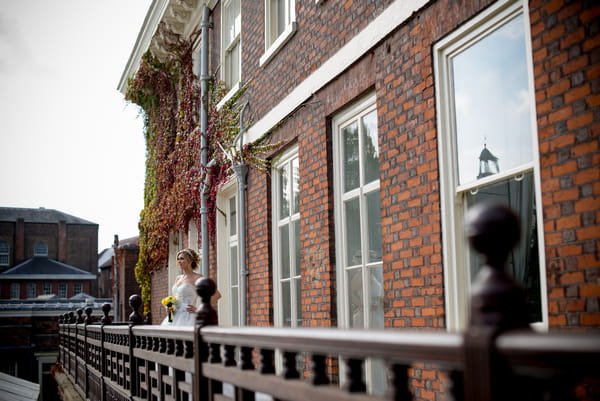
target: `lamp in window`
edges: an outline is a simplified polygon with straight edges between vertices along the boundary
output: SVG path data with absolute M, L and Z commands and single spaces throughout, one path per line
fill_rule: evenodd
M 498 173 L 499 169 L 498 158 L 491 153 L 487 148 L 486 144 L 484 144 L 484 148 L 481 152 L 479 158 L 480 162 L 478 179 Z

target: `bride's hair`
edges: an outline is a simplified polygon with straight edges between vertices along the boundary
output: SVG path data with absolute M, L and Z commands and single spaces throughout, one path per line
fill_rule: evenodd
M 184 254 L 190 259 L 192 268 L 194 269 L 197 268 L 199 261 L 200 257 L 196 251 L 190 248 L 186 248 L 179 251 L 176 256 L 178 256 L 183 253 Z

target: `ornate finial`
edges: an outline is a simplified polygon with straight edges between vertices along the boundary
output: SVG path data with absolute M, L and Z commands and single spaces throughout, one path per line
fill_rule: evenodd
M 518 242 L 520 237 L 520 231 L 518 218 L 513 211 L 502 205 L 497 205 L 482 203 L 474 205 L 467 213 L 466 220 L 466 234 L 470 242 L 471 246 L 485 257 L 485 264 L 498 269 L 502 270 L 509 253 Z
M 218 324 L 217 312 L 212 307 L 211 302 L 211 298 L 216 292 L 216 285 L 212 279 L 206 277 L 202 277 L 195 282 L 197 294 L 201 299 L 202 303 L 197 313 L 196 322 L 202 327 L 209 325 L 214 325 Z
M 484 264 L 472 285 L 470 327 L 486 327 L 496 333 L 505 330 L 528 327 L 529 318 L 527 314 L 526 296 L 523 288 L 504 271 L 504 265 L 511 250 L 518 242 L 520 235 L 519 220 L 515 213 L 506 206 L 481 203 L 474 206 L 467 212 L 466 227 L 466 232 L 472 247 L 484 256 Z
M 92 316 L 93 308 L 89 306 L 87 307 L 86 307 L 84 311 L 86 315 L 86 317 L 84 321 L 85 324 L 89 324 L 93 323 L 93 319 Z
M 111 318 L 109 317 L 109 313 L 112 308 L 111 304 L 107 303 L 104 303 L 102 307 L 102 311 L 104 316 L 101 319 L 102 326 L 103 325 L 109 325 L 111 322 Z
M 77 316 L 77 323 L 83 323 L 84 321 L 83 314 L 83 310 L 84 309 L 80 308 L 76 310 Z
M 75 314 L 71 311 L 69 312 L 68 313 L 69 319 L 69 323 L 76 323 L 76 318 Z
M 132 312 L 129 316 L 129 320 L 132 325 L 137 325 L 143 323 L 143 316 L 139 313 L 139 309 L 142 304 L 142 300 L 140 296 L 136 294 L 129 296 L 129 304 L 132 309 Z

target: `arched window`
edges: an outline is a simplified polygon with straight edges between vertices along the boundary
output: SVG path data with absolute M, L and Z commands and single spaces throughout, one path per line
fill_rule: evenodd
M 39 242 L 35 244 L 34 249 L 34 256 L 48 256 L 48 248 L 46 244 L 42 242 Z
M 10 248 L 9 244 L 3 241 L 0 241 L 0 266 L 9 266 L 10 264 Z

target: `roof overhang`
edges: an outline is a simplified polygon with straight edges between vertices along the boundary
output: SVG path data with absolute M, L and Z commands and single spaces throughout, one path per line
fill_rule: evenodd
M 166 47 L 173 42 L 172 31 L 187 38 L 199 25 L 204 4 L 212 10 L 215 6 L 218 0 L 153 0 L 147 13 L 133 48 L 121 77 L 117 88 L 122 94 L 126 94 L 129 79 L 135 76 L 140 64 L 143 54 L 150 48 L 154 55 L 160 58 L 166 54 Z

